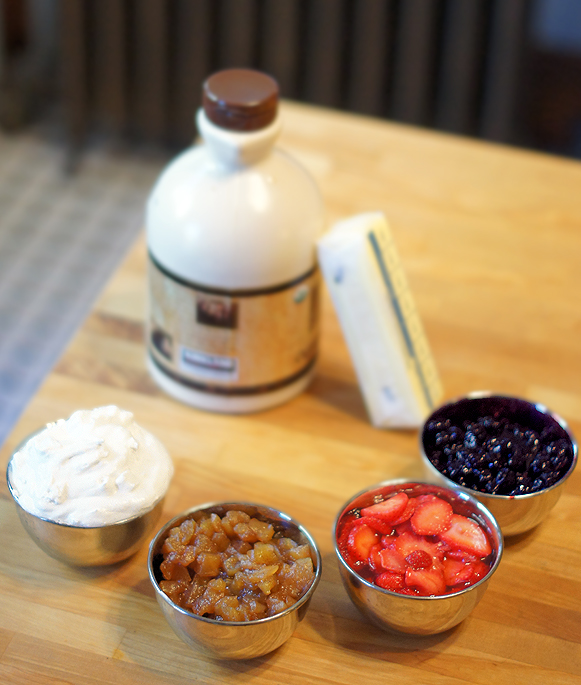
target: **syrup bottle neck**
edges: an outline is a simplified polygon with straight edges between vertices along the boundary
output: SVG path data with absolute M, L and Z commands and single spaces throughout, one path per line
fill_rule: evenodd
M 233 131 L 218 126 L 209 120 L 204 110 L 200 109 L 197 115 L 197 126 L 200 134 L 216 160 L 228 166 L 245 166 L 256 163 L 268 155 L 281 129 L 281 121 L 278 115 L 268 126 L 259 130 L 247 132 Z
M 279 92 L 278 84 L 273 78 L 261 72 L 249 69 L 227 69 L 211 75 L 203 85 L 203 106 L 197 117 L 198 130 L 217 159 L 225 164 L 242 165 L 254 163 L 265 156 L 272 146 L 280 130 L 280 123 L 277 111 Z

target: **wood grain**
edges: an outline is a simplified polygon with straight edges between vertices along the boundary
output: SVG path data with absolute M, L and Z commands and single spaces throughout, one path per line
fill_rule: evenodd
M 339 325 L 325 293 L 320 360 L 315 381 L 305 394 L 281 407 L 250 416 L 231 417 L 201 412 L 178 404 L 158 390 L 145 371 L 143 342 L 145 242 L 141 237 L 104 292 L 66 352 L 26 410 L 0 454 L 3 467 L 16 443 L 31 431 L 78 408 L 113 403 L 133 411 L 138 421 L 165 442 L 176 464 L 176 474 L 165 503 L 164 520 L 199 502 L 238 499 L 276 506 L 304 522 L 319 543 L 323 557 L 323 576 L 307 616 L 291 639 L 273 654 L 247 663 L 217 663 L 197 655 L 174 636 L 160 613 L 147 577 L 145 548 L 127 563 L 103 570 L 73 570 L 45 556 L 23 532 L 4 482 L 0 488 L 0 682 L 35 685 L 74 684 L 281 683 L 383 683 L 390 677 L 403 684 L 581 683 L 581 474 L 574 472 L 557 507 L 535 531 L 508 541 L 504 558 L 481 603 L 459 627 L 443 635 L 425 638 L 388 636 L 363 620 L 341 587 L 330 531 L 338 509 L 354 492 L 388 477 L 416 477 L 421 473 L 416 431 L 382 431 L 370 427 Z M 581 167 L 574 162 L 287 103 L 281 145 L 301 159 L 317 178 L 326 201 L 329 222 L 362 211 L 383 210 L 388 217 L 449 398 L 476 389 L 490 389 L 541 401 L 563 416 L 578 435 L 581 428 L 581 317 L 578 299 L 581 292 Z

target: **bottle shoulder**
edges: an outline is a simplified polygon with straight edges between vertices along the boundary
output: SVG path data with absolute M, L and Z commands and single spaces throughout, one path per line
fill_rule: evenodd
M 180 277 L 219 287 L 243 288 L 270 285 L 292 279 L 311 268 L 315 260 L 315 242 L 323 229 L 323 204 L 316 183 L 300 164 L 284 152 L 276 148 L 255 164 L 234 168 L 218 163 L 202 144 L 182 154 L 167 167 L 156 184 L 147 204 L 146 221 L 149 248 L 159 262 Z
M 295 183 L 303 182 L 306 188 L 310 187 L 313 193 L 320 194 L 315 181 L 306 169 L 293 157 L 283 150 L 275 147 L 259 161 L 246 165 L 235 165 L 225 164 L 214 156 L 206 144 L 200 144 L 186 150 L 168 164 L 157 179 L 149 199 L 157 200 L 166 193 L 170 193 L 170 200 L 177 188 L 185 186 L 195 192 L 198 187 L 206 188 L 213 185 L 221 186 L 224 192 L 228 192 L 233 186 L 247 178 L 254 178 L 258 175 L 271 176 L 276 173 L 275 181 L 284 183 L 289 178 Z

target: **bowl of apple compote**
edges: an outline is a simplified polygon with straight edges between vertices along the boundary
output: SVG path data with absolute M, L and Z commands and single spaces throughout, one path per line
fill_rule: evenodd
M 172 519 L 158 533 L 150 545 L 148 561 L 150 579 L 155 590 L 157 600 L 167 621 L 178 636 L 191 646 L 215 658 L 232 659 L 246 659 L 263 655 L 275 649 L 288 639 L 304 616 L 321 574 L 321 557 L 315 541 L 303 526 L 286 514 L 270 507 L 245 503 L 217 503 L 197 506 Z

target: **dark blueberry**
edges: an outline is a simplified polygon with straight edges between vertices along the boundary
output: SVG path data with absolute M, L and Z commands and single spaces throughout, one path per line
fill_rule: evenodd
M 464 438 L 464 431 L 456 426 L 452 426 L 449 431 L 450 439 L 451 442 L 461 442 Z
M 495 472 L 500 468 L 500 465 L 498 461 L 493 454 L 487 454 L 487 468 Z
M 538 456 L 532 463 L 529 469 L 534 476 L 538 476 L 542 474 L 551 470 L 551 467 L 549 459 L 544 459 Z
M 558 471 L 554 471 L 545 475 L 544 482 L 545 480 L 546 487 L 549 487 L 553 485 L 559 481 L 561 477 L 561 475 Z
M 504 435 L 501 439 L 501 443 L 503 450 L 507 455 L 511 453 L 515 448 L 517 442 L 513 436 Z
M 559 436 L 553 426 L 543 428 L 539 437 L 540 441 L 544 444 L 547 444 L 559 438 Z
M 463 481 L 461 484 L 471 487 L 477 483 L 478 479 L 475 475 L 474 471 L 469 465 L 465 464 L 460 470 L 459 478 Z
M 570 443 L 564 439 L 559 439 L 555 444 L 556 450 L 559 455 L 564 457 L 568 459 L 572 456 L 572 451 Z
M 486 440 L 484 446 L 489 450 L 494 450 L 494 449 L 498 444 L 499 446 L 499 440 L 497 436 L 493 435 Z
M 456 480 L 460 474 L 462 469 L 462 465 L 456 464 L 455 463 L 451 465 L 449 463 L 447 470 L 447 474 L 449 478 L 455 481 L 457 481 Z
M 477 439 L 473 432 L 471 431 L 466 431 L 464 438 L 464 446 L 468 449 L 472 449 L 476 448 L 477 444 Z
M 438 467 L 441 463 L 445 463 L 445 460 L 441 451 L 439 450 L 435 450 L 430 454 L 429 459 L 432 464 L 438 468 Z
M 528 492 L 530 492 L 531 484 L 530 482 L 525 483 L 527 484 L 523 483 L 517 484 L 517 485 L 510 494 L 513 495 L 525 494 Z
M 520 471 L 526 467 L 527 461 L 526 453 L 523 453 L 522 449 L 518 446 L 514 446 L 512 452 L 507 460 L 507 465 L 514 471 Z
M 552 456 L 557 453 L 557 449 L 554 443 L 550 443 L 550 444 L 544 446 L 542 450 L 543 454 L 550 458 Z
M 532 483 L 530 476 L 526 473 L 519 473 L 516 477 L 516 487 L 523 492 L 526 492 L 531 487 Z
M 496 483 L 502 483 L 507 477 L 510 472 L 508 468 L 506 467 L 501 467 L 496 474 L 495 479 Z
M 485 484 L 484 488 L 484 492 L 489 494 L 493 494 L 493 491 L 496 485 L 494 481 L 495 480 L 490 480 Z
M 476 437 L 479 442 L 482 442 L 487 436 L 487 431 L 485 427 L 479 423 L 476 423 L 471 426 L 471 431 Z
M 483 488 L 494 479 L 491 472 L 487 469 L 482 469 L 484 470 L 479 471 L 479 477 L 480 487 Z
M 508 494 L 515 488 L 516 484 L 516 474 L 512 471 L 508 470 L 508 471 L 502 483 L 502 488 L 503 494 Z
M 526 450 L 529 455 L 533 458 L 538 454 L 541 449 L 541 445 L 539 439 L 531 440 L 526 442 Z
M 550 466 L 555 472 L 559 472 L 567 467 L 569 462 L 568 457 L 560 454 L 554 454 L 549 460 Z

